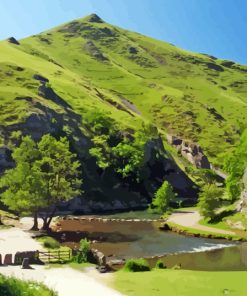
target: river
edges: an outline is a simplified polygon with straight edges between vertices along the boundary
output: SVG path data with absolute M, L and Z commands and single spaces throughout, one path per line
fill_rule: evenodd
M 100 221 L 94 220 L 90 221 L 77 219 L 78 220 L 62 220 L 57 230 L 53 235 L 63 244 L 69 246 L 75 249 L 79 248 L 79 241 L 86 237 L 93 241 L 92 247 L 101 251 L 106 255 L 107 260 L 137 258 L 144 257 L 148 258 L 152 266 L 160 255 L 169 268 L 176 264 L 182 264 L 183 268 L 189 269 L 206 270 L 247 270 L 247 243 L 235 243 L 230 241 L 191 237 L 182 235 L 175 233 L 163 231 L 159 229 L 160 222 L 107 221 L 109 220 Z

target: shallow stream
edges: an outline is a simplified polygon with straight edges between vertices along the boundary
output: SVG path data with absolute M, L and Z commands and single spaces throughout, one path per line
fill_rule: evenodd
M 80 239 L 87 237 L 93 241 L 93 247 L 101 251 L 107 256 L 107 260 L 149 257 L 151 264 L 161 256 L 168 267 L 174 266 L 176 264 L 181 264 L 183 268 L 189 269 L 210 270 L 247 270 L 247 243 L 238 244 L 230 241 L 190 237 L 171 232 L 161 231 L 159 228 L 160 223 L 156 222 L 104 221 L 106 222 L 92 220 L 92 221 L 77 219 L 79 220 L 62 220 L 58 232 L 54 235 L 64 244 L 74 248 L 78 248 Z

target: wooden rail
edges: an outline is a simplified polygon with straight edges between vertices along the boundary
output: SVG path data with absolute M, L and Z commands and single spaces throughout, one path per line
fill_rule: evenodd
M 62 263 L 63 262 L 68 261 L 71 259 L 72 255 L 70 250 L 56 250 L 52 251 L 48 250 L 50 251 L 38 251 L 38 257 L 40 261 L 44 262 L 53 263 L 58 262 Z

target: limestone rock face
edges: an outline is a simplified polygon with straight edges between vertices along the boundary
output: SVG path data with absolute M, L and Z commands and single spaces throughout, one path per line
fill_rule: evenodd
M 202 150 L 200 146 L 196 144 L 191 144 L 184 142 L 182 144 L 181 150 L 181 154 L 186 158 L 195 166 L 198 168 L 210 169 L 210 164 L 207 157 L 204 155 Z
M 148 200 L 147 199 L 137 200 L 122 201 L 118 199 L 113 200 L 97 201 L 93 200 L 89 197 L 85 196 L 84 198 L 79 198 L 81 197 L 74 198 L 74 199 L 64 203 L 59 207 L 61 211 L 66 210 L 68 210 L 73 212 L 86 213 L 84 214 L 95 213 L 101 213 L 113 211 L 135 210 L 139 210 L 147 208 L 148 204 Z
M 181 152 L 181 155 L 197 168 L 210 169 L 211 167 L 210 163 L 207 157 L 203 152 L 202 148 L 197 144 L 189 142 L 172 135 L 167 135 L 167 139 L 170 144 L 174 146 L 177 150 Z

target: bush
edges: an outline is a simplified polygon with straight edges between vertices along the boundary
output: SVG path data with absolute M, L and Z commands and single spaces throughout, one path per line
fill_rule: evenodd
M 150 267 L 148 263 L 145 259 L 131 259 L 126 261 L 124 268 L 125 271 L 136 272 L 150 271 Z
M 0 275 L 0 295 L 3 296 L 19 296 L 23 295 L 28 296 L 57 296 L 57 293 L 49 289 L 44 285 L 39 283 L 28 281 L 22 281 L 11 277 L 7 277 Z
M 51 237 L 47 236 L 48 237 L 44 237 L 42 238 L 43 244 L 44 247 L 50 249 L 56 249 L 60 247 L 60 243 L 58 241 Z
M 162 261 L 160 260 L 159 259 L 156 263 L 155 268 L 160 269 L 165 269 L 166 267 Z
M 80 248 L 76 256 L 75 255 L 75 260 L 77 263 L 81 263 L 89 261 L 88 260 L 88 256 L 90 251 L 90 247 L 91 243 L 86 239 L 82 239 L 80 242 Z

